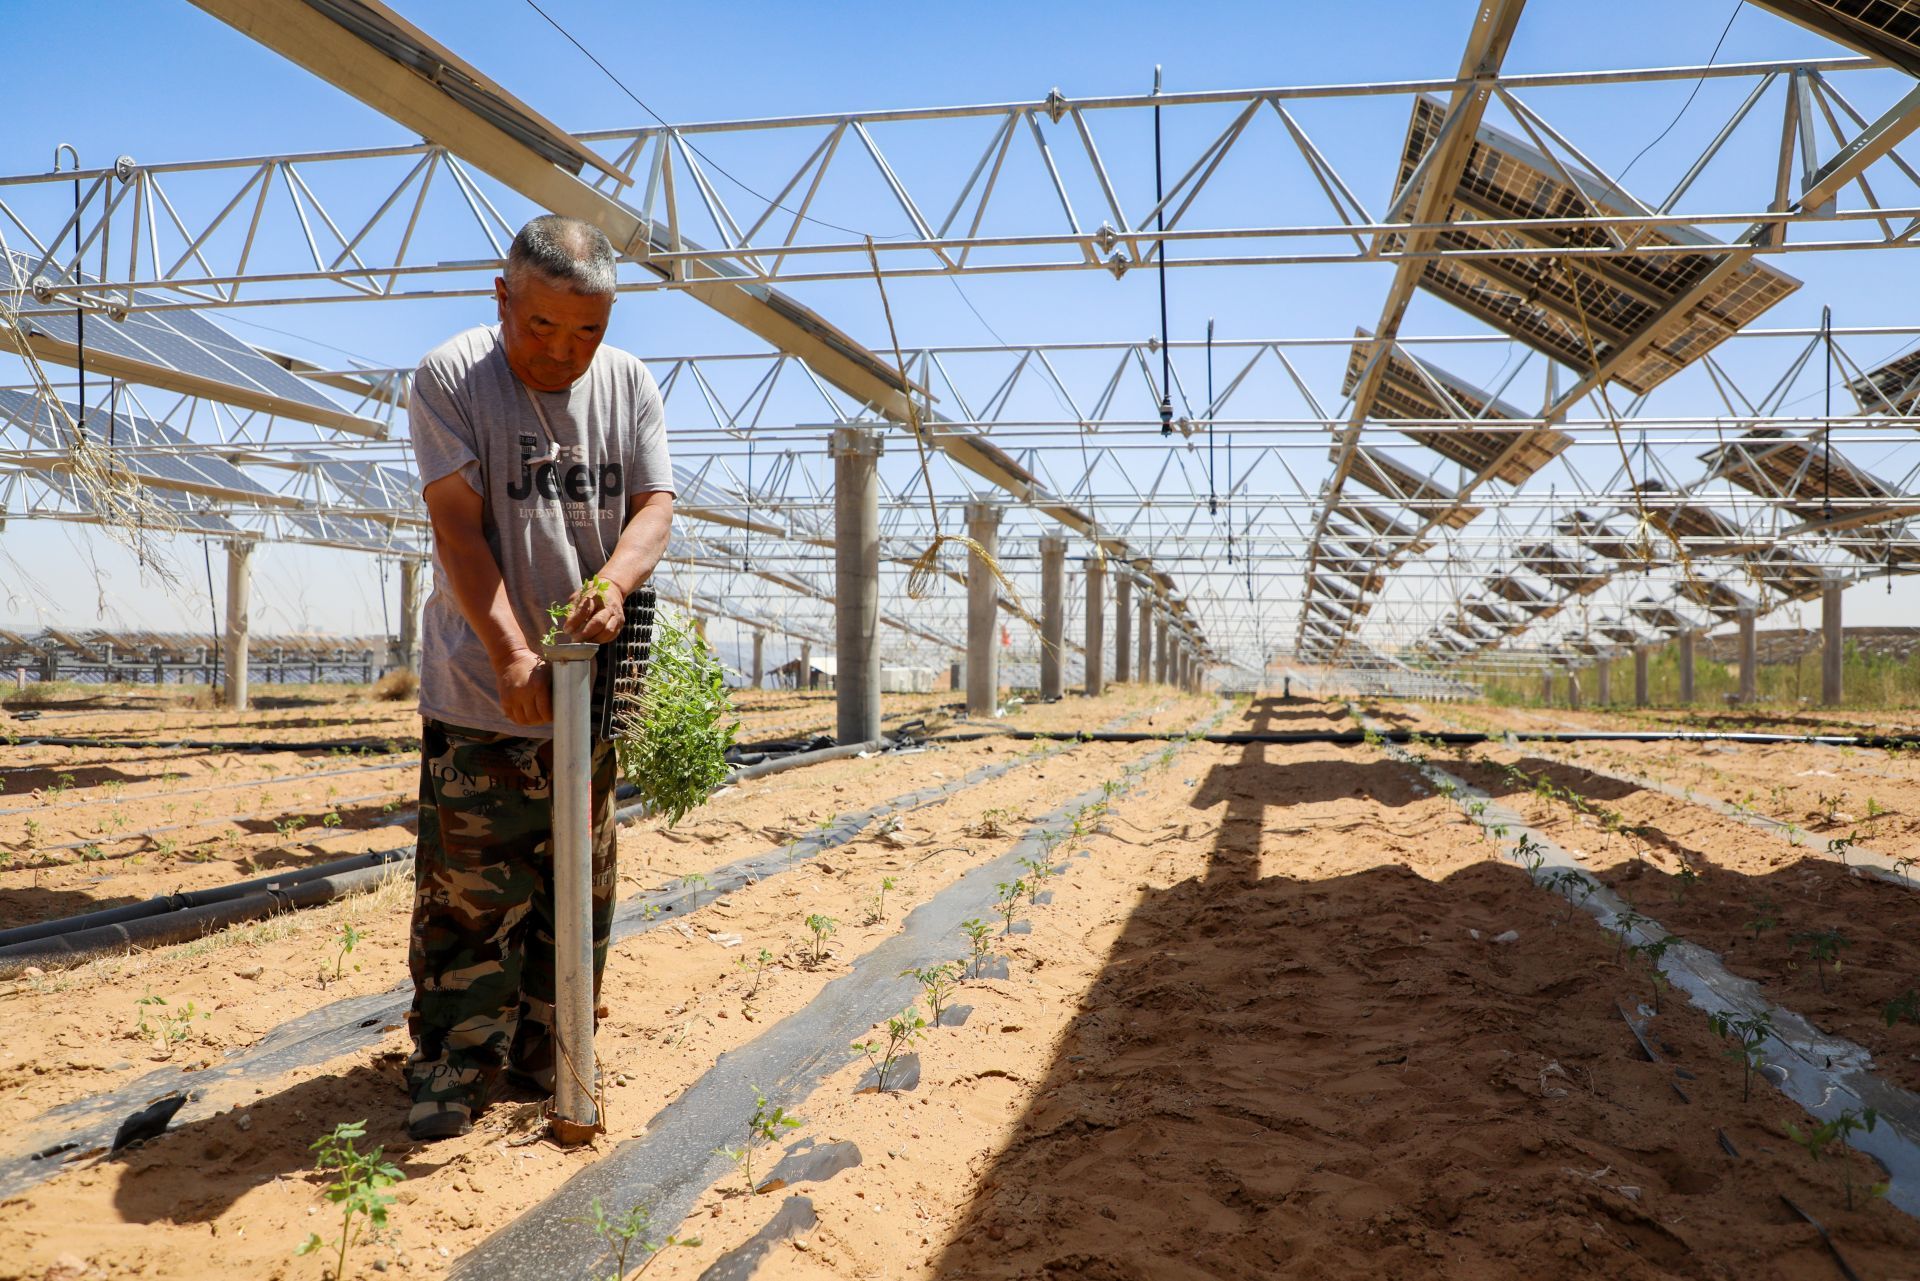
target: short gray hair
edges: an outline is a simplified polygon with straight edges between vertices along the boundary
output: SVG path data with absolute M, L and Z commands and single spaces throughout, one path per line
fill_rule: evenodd
M 515 236 L 507 258 L 505 273 L 509 288 L 528 270 L 583 295 L 612 295 L 616 289 L 615 251 L 603 231 L 582 219 L 550 213 L 530 220 Z

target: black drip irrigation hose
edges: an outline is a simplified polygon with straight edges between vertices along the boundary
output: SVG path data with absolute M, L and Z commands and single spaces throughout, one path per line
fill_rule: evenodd
M 398 874 L 397 863 L 411 860 L 411 855 L 388 851 L 399 856 L 356 870 L 274 884 L 250 893 L 35 940 L 0 949 L 0 976 L 8 975 L 38 961 L 80 960 L 109 950 L 178 942 L 231 926 L 302 908 L 319 906 L 349 894 L 373 888 L 387 878 Z
M 397 848 L 367 853 L 287 873 L 264 876 L 232 884 L 153 898 L 145 901 L 0 931 L 0 976 L 8 976 L 31 964 L 68 963 L 135 945 L 154 946 L 188 940 L 217 929 L 274 915 L 289 909 L 323 905 L 344 894 L 376 885 L 384 875 L 410 874 L 413 853 Z M 867 753 L 908 749 L 917 745 L 914 739 L 866 741 L 768 758 L 730 772 L 723 787 L 786 770 Z M 617 823 L 646 816 L 646 805 L 637 803 L 615 809 Z M 616 798 L 632 797 L 637 790 L 625 783 L 616 789 Z
M 1403 744 L 1414 742 L 1438 743 L 1448 746 L 1468 746 L 1511 741 L 1553 743 L 1608 742 L 1696 742 L 1725 741 L 1762 745 L 1813 744 L 1827 746 L 1920 751 L 1920 739 L 1879 735 L 1844 736 L 1768 734 L 1749 732 L 1654 731 L 1535 731 L 1513 732 L 1377 730 L 1370 739 L 1365 732 L 1348 730 L 1248 731 L 1192 735 L 1175 731 L 1037 731 L 1005 729 L 940 734 L 927 741 L 937 743 L 966 742 L 995 737 L 1025 740 L 1125 743 L 1196 741 L 1227 745 L 1284 744 L 1356 745 L 1376 741 Z
M 383 867 L 410 859 L 411 855 L 399 848 L 360 854 L 287 872 L 266 875 L 226 885 L 176 893 L 68 917 L 0 930 L 0 970 L 4 970 L 10 957 L 20 945 L 59 938 L 136 920 L 245 898 L 249 895 L 374 867 Z
M 143 750 L 164 749 L 254 753 L 275 752 L 361 752 L 372 754 L 402 754 L 414 751 L 409 739 L 384 738 L 375 740 L 363 738 L 295 741 L 198 739 L 144 739 L 46 736 L 12 738 L 5 741 L 5 746 L 44 746 L 105 749 L 130 748 Z

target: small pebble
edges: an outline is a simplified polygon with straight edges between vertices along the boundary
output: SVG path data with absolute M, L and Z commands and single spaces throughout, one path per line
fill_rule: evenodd
M 1510 944 L 1518 941 L 1520 934 L 1515 930 L 1509 929 L 1494 937 L 1491 941 L 1496 944 Z
M 241 967 L 234 972 L 237 977 L 250 980 L 259 978 L 263 972 L 263 967 L 256 964 Z

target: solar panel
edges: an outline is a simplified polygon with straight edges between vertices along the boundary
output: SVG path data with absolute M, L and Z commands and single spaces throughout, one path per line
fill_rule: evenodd
M 1846 499 L 1898 501 L 1906 496 L 1820 444 L 1817 439 L 1753 432 L 1702 455 L 1709 464 L 1709 476 L 1719 476 L 1761 497 L 1793 499 L 1784 504 L 1789 510 L 1810 520 L 1823 515 L 1823 496 Z M 1891 510 L 1878 519 L 1892 519 L 1912 512 Z M 1850 508 L 1846 515 L 1858 515 L 1858 508 Z
M 1639 618 L 1649 627 L 1657 631 L 1672 633 L 1684 630 L 1688 624 L 1670 607 L 1648 600 L 1641 600 L 1628 605 L 1629 611 Z
M 96 441 L 114 443 L 116 459 L 148 486 L 261 505 L 296 505 L 296 501 L 269 492 L 236 466 L 176 430 L 146 417 L 97 405 L 90 407 L 84 424 Z M 65 448 L 64 424 L 41 398 L 22 391 L 0 388 L 0 423 L 16 424 L 36 445 L 52 451 Z M 67 416 L 79 419 L 78 405 L 66 404 Z
M 1610 377 L 1638 394 L 1646 392 L 1707 352 L 1799 287 L 1800 282 L 1751 257 L 1684 312 L 1672 312 L 1672 305 L 1718 265 L 1717 253 L 1649 254 L 1614 252 L 1563 260 L 1532 256 L 1531 249 L 1600 248 L 1614 244 L 1604 229 L 1575 227 L 1539 228 L 1523 232 L 1475 228 L 1474 219 L 1589 217 L 1594 207 L 1612 215 L 1631 214 L 1606 183 L 1570 165 L 1558 166 L 1520 140 L 1483 125 L 1442 219 L 1452 225 L 1435 237 L 1436 248 L 1494 252 L 1491 257 L 1429 259 L 1422 268 L 1420 285 L 1501 331 L 1585 374 L 1646 332 L 1653 336 L 1643 349 L 1617 366 Z M 1446 108 L 1439 99 L 1422 95 L 1416 102 L 1402 154 L 1398 187 L 1404 187 L 1439 134 Z M 1668 226 L 1635 232 L 1643 245 L 1711 247 L 1721 243 L 1687 227 Z M 1382 248 L 1397 251 L 1405 238 L 1383 236 Z M 1575 192 L 1558 174 L 1563 167 L 1581 189 Z
M 1732 617 L 1743 610 L 1755 608 L 1755 604 L 1750 598 L 1736 591 L 1723 582 L 1692 575 L 1685 578 L 1676 585 L 1676 592 L 1720 619 Z
M 1417 556 L 1432 547 L 1432 540 L 1412 540 L 1414 531 L 1378 509 L 1361 504 L 1343 501 L 1333 511 L 1360 522 L 1401 549 L 1401 555 Z
M 1416 472 L 1378 449 L 1361 445 L 1356 451 L 1350 474 L 1352 479 L 1410 509 L 1423 512 L 1446 527 L 1458 529 L 1474 520 L 1485 509 L 1472 506 L 1456 506 L 1454 491 Z
M 1915 350 L 1886 363 L 1867 373 L 1864 377 L 1850 381 L 1849 386 L 1862 412 L 1913 415 L 1920 400 L 1920 350 Z
M 223 330 L 197 311 L 133 311 L 120 321 L 93 315 L 85 329 L 87 368 L 105 376 L 176 391 L 360 435 L 385 437 L 385 424 L 344 411 L 316 387 Z M 79 323 L 72 307 L 37 302 L 27 285 L 37 266 L 33 257 L 13 250 L 4 259 L 19 296 L 20 329 L 39 358 L 64 365 L 75 365 L 79 352 Z M 135 292 L 136 304 L 154 304 L 172 300 L 151 293 Z M 50 263 L 40 272 L 65 281 L 71 277 Z
M 1384 358 L 1386 362 L 1370 416 L 1383 421 L 1452 419 L 1464 416 L 1494 422 L 1525 417 L 1522 411 L 1463 380 L 1403 352 L 1396 345 Z M 1404 435 L 1478 474 L 1487 471 L 1506 451 L 1512 451 L 1492 474 L 1493 478 L 1518 486 L 1571 444 L 1569 435 L 1550 429 L 1496 431 L 1450 426 L 1402 429 Z M 1342 394 L 1352 395 L 1371 356 L 1371 332 L 1359 328 L 1351 350 Z
M 1886 61 L 1914 75 L 1920 76 L 1920 0 L 1753 0 L 1757 5 L 1864 54 Z

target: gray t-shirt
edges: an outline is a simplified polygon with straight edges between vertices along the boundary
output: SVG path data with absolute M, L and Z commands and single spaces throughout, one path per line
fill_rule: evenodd
M 603 344 L 583 377 L 564 392 L 534 392 L 519 381 L 507 363 L 496 326 L 468 329 L 426 355 L 414 374 L 409 405 L 411 437 L 421 488 L 459 471 L 483 498 L 484 536 L 502 574 L 508 598 L 529 641 L 536 644 L 549 625 L 546 607 L 570 597 L 586 575 L 597 573 L 612 553 L 626 522 L 631 495 L 675 491 L 658 386 L 640 359 Z M 516 725 L 503 714 L 488 653 L 458 607 L 436 546 L 434 588 L 423 609 L 421 716 L 461 726 L 531 737 L 551 737 L 551 725 Z

